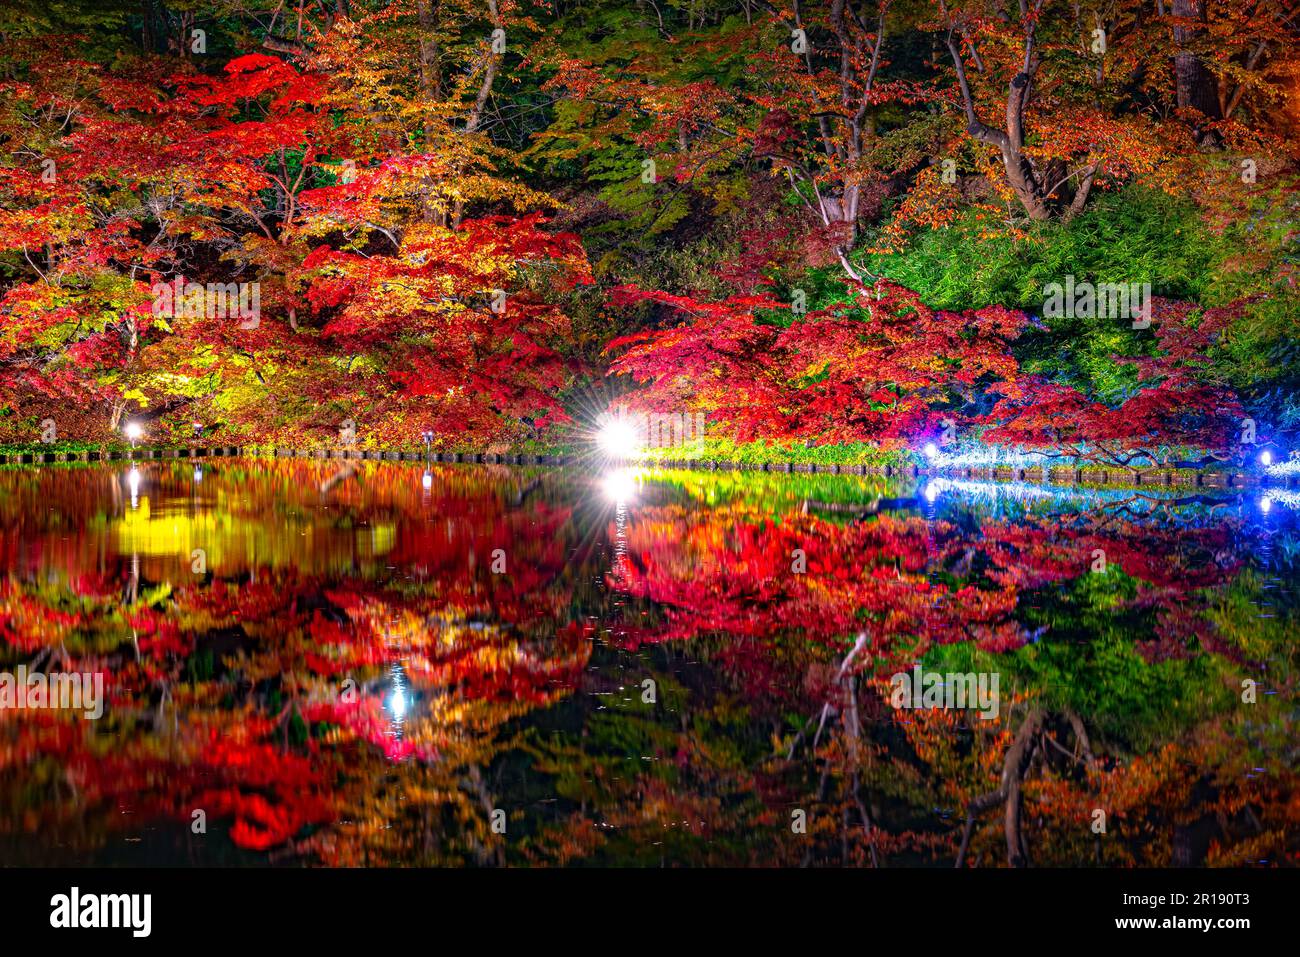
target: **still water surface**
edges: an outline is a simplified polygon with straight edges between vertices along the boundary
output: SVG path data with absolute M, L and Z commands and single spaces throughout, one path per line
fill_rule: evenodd
M 1293 865 L 1300 861 L 1296 495 L 1074 490 L 940 480 L 689 472 L 580 472 L 502 467 L 249 460 L 0 470 L 0 670 L 102 674 L 103 717 L 51 709 L 0 709 L 0 864 L 563 865 L 1007 866 Z M 931 675 L 929 707 L 901 708 L 896 675 Z

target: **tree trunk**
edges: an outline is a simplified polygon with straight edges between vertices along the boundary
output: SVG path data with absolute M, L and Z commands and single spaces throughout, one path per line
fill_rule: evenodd
M 1052 211 L 1032 168 L 1026 158 L 1016 149 L 1007 149 L 1002 151 L 1003 164 L 1009 184 L 1031 219 L 1038 221 L 1045 221 L 1051 219 Z
M 1174 67 L 1177 106 L 1180 110 L 1189 109 L 1196 110 L 1210 121 L 1222 119 L 1217 79 L 1197 54 L 1186 49 L 1203 31 L 1195 27 L 1183 25 L 1174 28 L 1174 40 L 1177 51 L 1174 57 Z M 1206 0 L 1172 0 L 1172 12 L 1174 16 L 1203 23 L 1207 21 Z M 1203 145 L 1217 144 L 1219 138 L 1213 131 L 1205 130 L 1198 120 L 1193 127 L 1198 141 Z
M 430 0 L 417 0 L 417 17 L 420 28 L 419 48 L 420 85 L 422 94 L 429 100 L 436 100 L 441 98 L 441 66 L 436 34 L 437 25 L 434 11 Z
M 154 28 L 154 19 L 153 0 L 142 0 L 141 7 L 142 26 L 141 39 L 142 50 L 146 53 L 155 53 L 156 38 Z

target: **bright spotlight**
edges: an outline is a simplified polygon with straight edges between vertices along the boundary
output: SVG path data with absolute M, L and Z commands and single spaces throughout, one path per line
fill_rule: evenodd
M 1259 460 L 1260 464 L 1267 468 L 1272 464 L 1273 458 L 1270 450 L 1265 450 L 1260 453 Z
M 936 444 L 932 442 L 927 442 L 923 448 L 923 454 L 929 459 L 933 459 L 938 456 L 939 450 Z
M 636 428 L 632 422 L 625 418 L 620 416 L 606 418 L 598 433 L 597 440 L 601 448 L 612 457 L 620 459 L 631 458 L 640 451 L 640 437 Z
M 123 432 L 126 438 L 131 441 L 133 445 L 137 441 L 143 436 L 143 427 L 137 422 L 132 421 L 127 423 L 124 427 Z

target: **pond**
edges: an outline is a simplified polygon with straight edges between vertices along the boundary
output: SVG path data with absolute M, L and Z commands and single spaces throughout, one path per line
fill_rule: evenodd
M 398 463 L 242 459 L 0 470 L 0 664 L 10 696 L 0 715 L 0 861 L 6 864 L 1007 866 L 1255 865 L 1298 862 L 1297 493 L 1100 490 L 929 479 L 636 470 L 592 471 Z M 57 673 L 103 688 L 99 707 L 30 693 Z

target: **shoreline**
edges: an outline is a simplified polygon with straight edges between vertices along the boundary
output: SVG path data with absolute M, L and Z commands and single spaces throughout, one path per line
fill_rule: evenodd
M 941 477 L 1057 485 L 1193 487 L 1226 489 L 1252 487 L 1300 487 L 1300 474 L 1274 475 L 1244 470 L 1083 466 L 1009 466 L 934 468 L 917 465 L 861 465 L 802 463 L 754 463 L 717 460 L 661 460 L 650 461 L 614 460 L 607 464 L 676 470 L 861 475 L 907 478 Z M 0 453 L 0 465 L 68 464 L 117 461 L 160 461 L 174 459 L 243 458 L 292 458 L 334 460 L 428 462 L 432 464 L 481 464 L 554 467 L 570 467 L 594 462 L 591 455 L 520 453 L 450 452 L 429 453 L 395 449 L 304 449 L 193 445 L 182 447 L 122 449 L 117 448 L 64 451 L 33 450 Z

